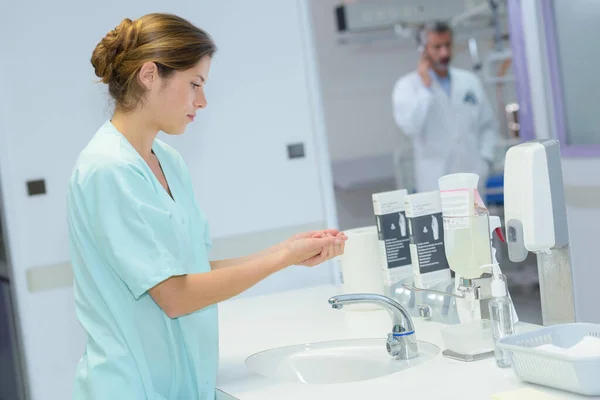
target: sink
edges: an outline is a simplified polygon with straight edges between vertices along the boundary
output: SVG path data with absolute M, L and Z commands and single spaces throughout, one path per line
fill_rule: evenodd
M 386 352 L 386 339 L 353 339 L 345 340 L 322 342 L 270 349 L 250 356 L 246 361 L 246 365 L 249 370 L 260 375 L 282 382 L 291 382 L 311 384 L 328 384 L 352 382 L 373 379 L 405 370 L 425 363 L 433 359 L 440 351 L 438 347 L 430 343 L 418 341 L 419 357 L 409 360 L 395 360 Z

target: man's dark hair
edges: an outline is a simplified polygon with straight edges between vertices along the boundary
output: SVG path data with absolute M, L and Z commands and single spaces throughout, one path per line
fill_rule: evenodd
M 443 21 L 434 21 L 423 25 L 419 32 L 418 38 L 419 44 L 424 46 L 427 40 L 427 36 L 430 32 L 441 33 L 450 32 L 452 35 L 452 28 L 447 22 Z

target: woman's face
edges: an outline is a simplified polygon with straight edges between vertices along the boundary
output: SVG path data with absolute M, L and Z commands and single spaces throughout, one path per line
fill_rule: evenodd
M 193 122 L 198 110 L 207 106 L 207 101 L 204 92 L 204 86 L 207 80 L 211 61 L 211 57 L 205 56 L 195 66 L 185 71 L 176 71 L 167 79 L 158 78 L 161 82 L 148 92 L 147 103 L 154 119 L 160 130 L 168 134 L 182 134 L 189 123 Z

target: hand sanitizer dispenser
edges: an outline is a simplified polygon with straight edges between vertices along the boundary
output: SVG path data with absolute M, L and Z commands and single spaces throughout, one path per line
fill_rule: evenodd
M 504 178 L 504 201 L 506 232 L 506 238 L 508 245 L 509 257 L 512 261 L 519 262 L 524 261 L 530 251 L 536 253 L 537 257 L 544 325 L 575 322 L 575 311 L 569 249 L 569 243 L 566 211 L 559 144 L 557 140 L 534 140 L 510 148 L 506 154 Z

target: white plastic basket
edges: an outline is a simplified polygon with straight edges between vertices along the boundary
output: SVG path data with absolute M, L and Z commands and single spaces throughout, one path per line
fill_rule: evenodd
M 600 357 L 575 357 L 552 353 L 536 349 L 538 345 L 551 344 L 565 348 L 573 346 L 579 342 L 586 336 L 592 336 L 600 338 L 600 324 L 575 323 L 546 327 L 534 331 L 507 337 L 499 340 L 498 347 L 505 350 L 509 353 L 514 371 L 521 380 L 533 383 L 589 396 L 600 395 Z

